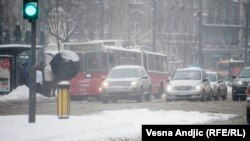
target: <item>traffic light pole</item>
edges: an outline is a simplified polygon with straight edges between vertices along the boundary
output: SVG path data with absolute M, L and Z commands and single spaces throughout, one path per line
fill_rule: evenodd
M 36 63 L 36 20 L 32 20 L 34 21 L 31 21 L 31 67 L 29 76 L 29 123 L 33 123 L 35 122 L 36 108 L 36 65 L 35 67 Z

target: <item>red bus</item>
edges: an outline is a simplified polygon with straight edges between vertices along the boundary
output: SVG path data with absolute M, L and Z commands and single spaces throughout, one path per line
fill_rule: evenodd
M 244 66 L 244 61 L 240 60 L 235 60 L 229 59 L 231 60 L 220 60 L 218 63 L 217 71 L 223 75 L 224 76 L 228 75 L 233 76 L 235 76 L 239 74 L 241 70 Z
M 151 87 L 152 93 L 156 98 L 160 98 L 165 91 L 165 86 L 167 82 L 168 76 L 167 68 L 168 64 L 167 56 L 163 54 L 146 51 L 139 49 L 130 49 L 122 47 L 121 44 L 117 44 L 116 41 L 95 41 L 97 42 L 91 41 L 93 42 L 71 43 L 64 43 L 64 49 L 69 50 L 76 52 L 79 56 L 81 65 L 79 73 L 70 81 L 71 85 L 71 94 L 72 98 L 93 97 L 100 98 L 100 93 L 99 89 L 103 81 L 111 68 L 115 66 L 126 65 L 143 65 L 148 72 L 151 80 L 152 85 Z
M 237 76 L 240 72 L 243 67 L 244 67 L 244 61 L 242 60 L 237 60 L 229 59 L 231 60 L 227 59 L 229 60 L 220 60 L 217 65 L 217 72 L 220 73 L 220 74 L 228 79 L 228 81 L 232 81 L 232 76 Z

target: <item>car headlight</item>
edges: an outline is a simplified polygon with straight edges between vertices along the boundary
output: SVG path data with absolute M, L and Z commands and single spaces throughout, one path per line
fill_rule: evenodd
M 236 84 L 238 85 L 242 85 L 244 83 L 241 81 L 237 81 Z
M 195 86 L 195 90 L 201 90 L 203 88 L 202 84 L 198 84 L 200 85 Z
M 166 89 L 167 91 L 171 91 L 172 90 L 172 86 L 171 85 L 167 85 Z
M 104 87 L 109 87 L 109 83 L 106 81 L 104 81 L 102 85 Z
M 139 82 L 137 81 L 133 81 L 129 84 L 132 86 L 137 86 Z

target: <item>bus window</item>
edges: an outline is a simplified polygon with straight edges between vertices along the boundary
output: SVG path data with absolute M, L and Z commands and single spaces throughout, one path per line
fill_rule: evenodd
M 86 71 L 89 72 L 100 72 L 107 71 L 108 68 L 106 67 L 108 66 L 107 61 L 107 57 L 106 53 L 101 52 L 98 52 L 94 53 L 85 53 L 86 65 Z
M 153 62 L 154 66 L 153 71 L 157 71 L 158 69 L 158 57 L 157 56 L 153 56 Z
M 165 58 L 163 58 L 163 71 L 166 72 L 168 71 L 168 66 L 167 59 Z
M 136 59 L 136 54 L 131 52 L 130 55 L 130 62 L 135 65 L 137 64 Z
M 141 65 L 142 64 L 141 55 L 140 53 L 136 53 L 136 62 L 137 62 L 137 65 Z M 147 69 L 147 64 L 143 66 L 145 67 L 145 69 Z M 146 58 L 145 58 L 145 62 L 147 62 Z M 146 57 L 146 56 L 145 57 Z
M 125 64 L 125 60 L 124 53 L 121 51 L 119 51 L 119 65 L 124 65 Z
M 163 70 L 163 60 L 161 59 L 163 59 L 160 55 L 158 58 L 159 71 L 162 72 Z
M 81 53 L 77 53 L 78 57 L 79 55 L 80 65 L 80 71 L 85 71 L 84 68 L 84 63 L 83 54 Z
M 118 66 L 119 64 L 119 55 L 117 51 L 114 51 L 113 54 L 114 66 Z
M 148 64 L 149 62 L 148 67 L 150 71 L 153 71 L 154 70 L 154 66 L 153 57 L 152 55 L 148 55 Z
M 109 63 L 109 69 L 113 67 L 114 67 L 114 57 L 113 53 L 108 53 Z
M 130 60 L 131 62 L 129 52 L 124 52 L 125 56 L 124 55 L 125 61 L 125 65 L 127 65 L 131 63 Z

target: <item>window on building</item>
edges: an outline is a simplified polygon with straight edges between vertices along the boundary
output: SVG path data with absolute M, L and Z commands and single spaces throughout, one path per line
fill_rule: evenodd
M 129 4 L 144 4 L 144 1 L 142 0 L 129 0 Z
M 133 33 L 138 33 L 139 31 L 139 23 L 138 22 L 134 22 L 133 25 Z

